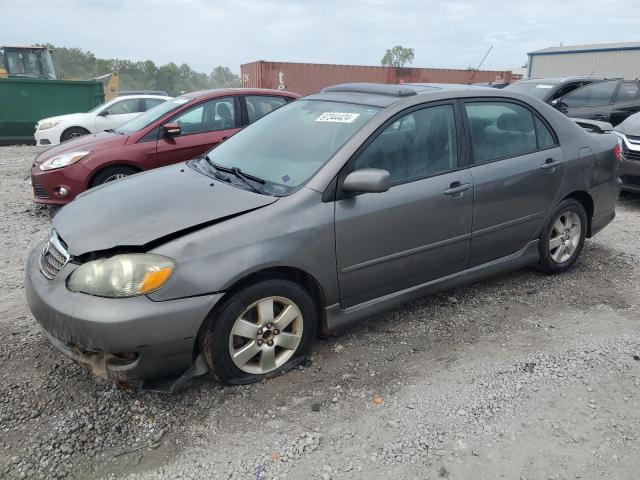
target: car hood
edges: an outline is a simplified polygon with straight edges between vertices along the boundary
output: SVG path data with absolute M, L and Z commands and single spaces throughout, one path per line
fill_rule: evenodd
M 39 121 L 39 124 L 44 122 L 56 120 L 60 120 L 65 123 L 69 122 L 73 122 L 79 120 L 83 120 L 88 117 L 88 113 L 75 113 L 73 114 L 69 114 L 59 115 L 52 117 L 45 118 Z
M 615 130 L 626 135 L 640 136 L 640 112 L 630 116 L 621 123 L 615 127 Z
M 128 138 L 128 135 L 124 135 L 113 132 L 108 132 L 105 131 L 94 134 L 85 135 L 69 141 L 61 143 L 42 152 L 36 159 L 36 163 L 41 163 L 51 158 L 67 153 L 78 151 L 97 151 L 124 145 Z
M 278 198 L 255 193 L 217 181 L 188 167 L 182 163 L 138 174 L 91 189 L 78 197 L 60 210 L 53 220 L 54 229 L 67 245 L 70 254 L 77 257 L 87 253 L 108 250 L 118 247 L 145 247 L 160 240 L 182 234 L 274 203 Z

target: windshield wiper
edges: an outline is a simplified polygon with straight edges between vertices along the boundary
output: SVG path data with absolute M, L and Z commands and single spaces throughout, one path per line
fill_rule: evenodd
M 258 188 L 247 180 L 251 180 L 261 185 L 265 185 L 265 180 L 250 174 L 244 173 L 240 168 L 236 167 L 226 167 L 219 165 L 212 161 L 208 155 L 205 155 L 205 159 L 208 163 L 210 165 L 219 172 L 231 173 L 239 179 L 252 190 L 257 193 L 264 194 L 265 192 L 261 189 Z M 223 179 L 226 181 L 229 181 L 228 177 Z

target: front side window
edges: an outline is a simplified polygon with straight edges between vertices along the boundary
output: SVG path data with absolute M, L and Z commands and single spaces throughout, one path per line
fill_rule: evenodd
M 124 134 L 131 134 L 140 130 L 148 126 L 170 112 L 179 108 L 192 100 L 190 97 L 178 97 L 162 103 L 154 107 L 138 116 L 116 129 L 117 132 Z
M 376 114 L 381 110 L 377 107 L 328 101 L 308 100 L 299 100 L 287 104 L 255 123 L 250 125 L 207 154 L 214 164 L 228 168 L 239 167 L 243 172 L 265 179 L 271 191 L 280 195 L 286 195 L 308 180 L 359 130 Z
M 143 111 L 146 111 L 166 101 L 164 99 L 148 98 L 144 98 L 143 101 Z
M 391 124 L 376 137 L 356 159 L 353 165 L 353 169 L 372 168 L 383 169 L 390 173 L 392 183 L 400 183 L 441 173 L 457 168 L 457 138 L 453 105 L 442 105 L 417 110 L 402 117 Z
M 619 90 L 617 95 L 616 102 L 624 102 L 638 100 L 640 97 L 640 86 L 635 82 L 623 82 Z
M 138 113 L 139 99 L 127 99 L 115 103 L 108 107 L 106 111 L 108 115 L 118 115 L 123 114 Z
M 249 123 L 253 123 L 260 118 L 282 106 L 288 102 L 282 97 L 258 95 L 256 96 L 245 96 Z
M 507 157 L 514 157 L 535 151 L 537 147 L 536 130 L 534 124 L 534 117 L 531 111 L 515 103 L 503 102 L 471 102 L 465 104 L 466 111 L 470 128 L 474 163 L 481 163 Z
M 231 129 L 236 127 L 236 115 L 233 97 L 226 97 L 210 100 L 202 103 L 180 114 L 170 121 L 180 124 L 181 135 L 185 135 Z
M 576 108 L 581 107 L 597 106 L 608 105 L 619 82 L 614 80 L 592 84 L 578 89 L 562 98 L 562 103 L 568 107 Z

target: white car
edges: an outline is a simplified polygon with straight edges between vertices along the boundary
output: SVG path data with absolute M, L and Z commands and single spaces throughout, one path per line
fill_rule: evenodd
M 144 112 L 172 98 L 167 96 L 151 95 L 128 95 L 115 98 L 97 107 L 86 113 L 79 113 L 63 115 L 42 119 L 36 125 L 35 138 L 37 146 L 50 146 L 88 134 L 116 128 L 120 126 Z

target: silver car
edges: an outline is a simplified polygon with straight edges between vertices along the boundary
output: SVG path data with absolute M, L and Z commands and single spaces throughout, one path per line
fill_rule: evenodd
M 251 125 L 202 158 L 148 172 L 90 190 L 62 209 L 54 218 L 52 235 L 30 254 L 26 271 L 26 290 L 31 310 L 54 347 L 104 377 L 139 387 L 175 389 L 193 376 L 210 371 L 221 382 L 240 385 L 283 373 L 305 360 L 319 331 L 328 334 L 417 297 L 532 264 L 548 274 L 565 271 L 577 260 L 585 241 L 612 221 L 620 188 L 618 175 L 620 150 L 614 135 L 588 133 L 556 110 L 533 97 L 491 89 L 427 89 L 420 86 L 349 84 L 326 88 L 322 92 L 288 104 Z

